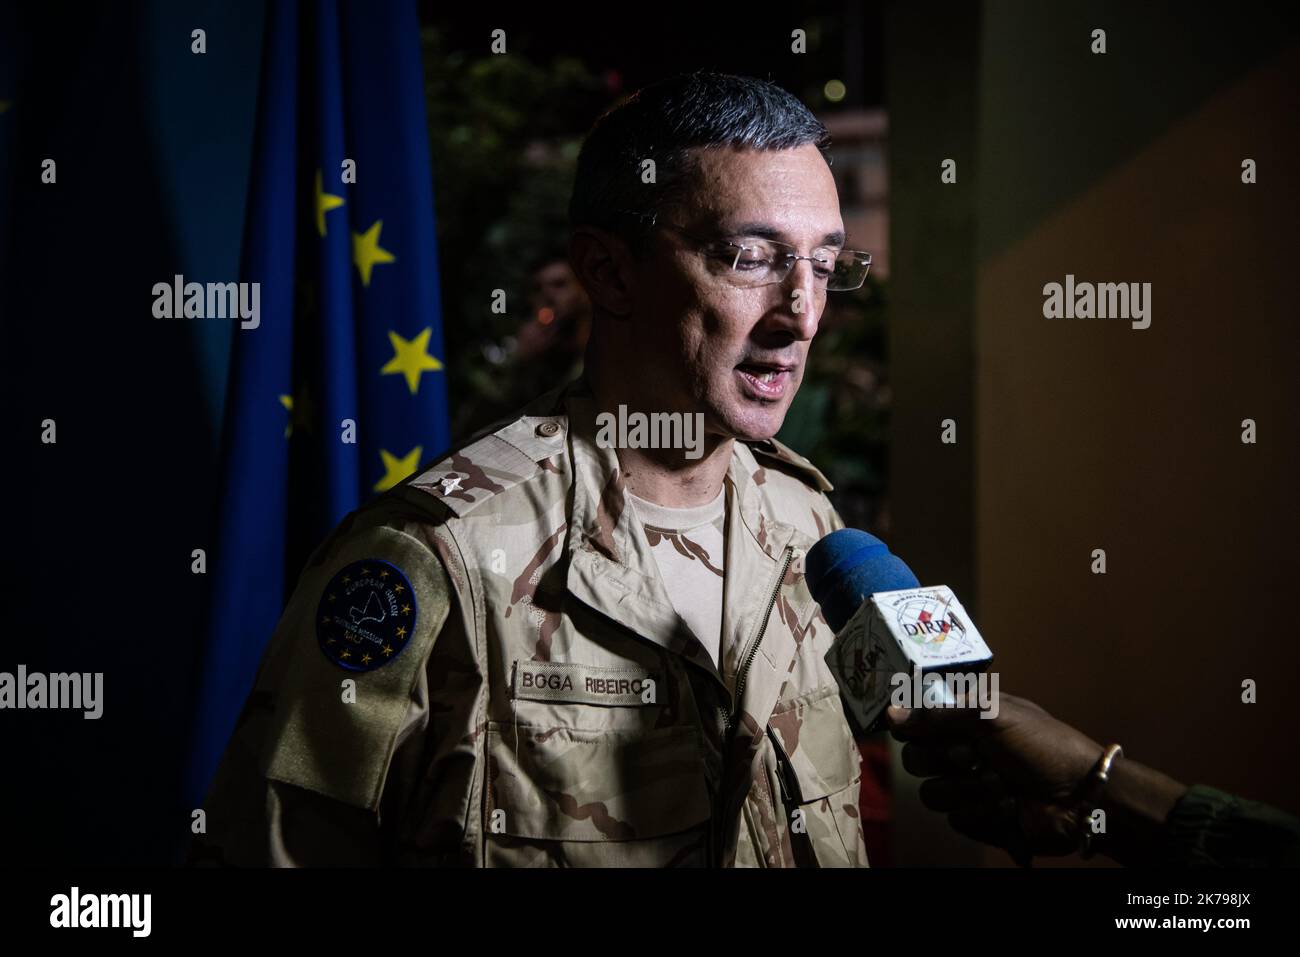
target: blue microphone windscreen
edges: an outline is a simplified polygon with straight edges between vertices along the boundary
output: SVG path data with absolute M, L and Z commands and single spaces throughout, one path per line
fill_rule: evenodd
M 890 553 L 887 546 L 876 537 L 860 530 L 846 528 L 831 533 L 819 541 L 807 554 L 805 572 L 808 585 L 833 631 L 839 632 L 863 602 L 875 593 L 917 587 L 920 582 L 903 561 Z

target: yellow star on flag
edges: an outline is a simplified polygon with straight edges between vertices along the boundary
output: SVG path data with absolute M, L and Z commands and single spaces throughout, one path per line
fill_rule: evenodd
M 395 486 L 415 471 L 419 464 L 422 446 L 417 446 L 409 452 L 406 456 L 399 458 L 386 450 L 381 449 L 380 453 L 386 473 L 382 479 L 374 485 L 374 491 L 383 492 Z
M 312 418 L 314 414 L 314 405 L 305 387 L 302 387 L 296 397 L 288 395 L 279 395 L 280 404 L 290 413 L 290 421 L 285 430 L 285 438 L 291 437 L 295 426 L 299 426 L 305 431 L 310 432 Z
M 289 413 L 293 413 L 293 397 L 289 395 L 280 395 L 279 398 L 280 403 Z M 292 433 L 292 427 L 293 423 L 291 418 L 288 424 L 286 425 L 284 434 L 286 438 L 290 437 Z
M 372 268 L 376 264 L 395 262 L 393 254 L 379 246 L 379 238 L 382 227 L 382 220 L 378 220 L 365 234 L 353 232 L 353 250 L 354 262 L 359 270 L 364 287 L 369 286 Z
M 325 237 L 326 233 L 325 214 L 330 211 L 344 205 L 345 201 L 342 197 L 324 192 L 322 172 L 318 170 L 315 177 L 315 209 L 316 223 L 321 237 Z
M 389 330 L 388 335 L 395 354 L 380 370 L 381 374 L 403 373 L 411 394 L 417 394 L 420 381 L 420 376 L 423 371 L 437 371 L 443 368 L 442 363 L 427 352 L 432 330 L 429 326 L 412 340 L 407 340 L 394 331 Z

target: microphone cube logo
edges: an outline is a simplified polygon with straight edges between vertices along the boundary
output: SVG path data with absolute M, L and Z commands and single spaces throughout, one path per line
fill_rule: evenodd
M 859 734 L 872 730 L 893 697 L 899 674 L 909 678 L 931 672 L 926 678 L 943 678 L 939 673 L 983 672 L 993 655 L 958 599 L 947 586 L 931 586 L 876 593 L 863 603 L 839 634 L 825 658 L 840 687 L 847 716 Z M 930 699 L 917 695 L 917 706 L 923 706 Z
M 879 593 L 872 596 L 871 602 L 879 611 L 882 624 L 886 625 L 909 664 L 925 670 L 939 665 L 958 664 L 970 666 L 991 661 L 992 654 L 957 598 L 946 585 Z M 900 670 L 913 670 L 909 667 Z
M 923 594 L 906 597 L 892 607 L 893 617 L 899 631 L 917 645 L 927 646 L 923 656 L 927 659 L 972 654 L 979 656 L 978 647 L 987 653 L 988 649 L 978 632 L 974 632 L 974 641 L 970 640 L 975 626 L 966 627 L 966 611 L 951 591 L 941 585 L 941 589 L 926 589 Z

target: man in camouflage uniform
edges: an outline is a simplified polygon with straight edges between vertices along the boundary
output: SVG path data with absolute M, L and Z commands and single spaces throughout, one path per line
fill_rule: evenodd
M 595 318 L 584 377 L 543 397 L 348 517 L 308 562 L 274 635 L 206 803 L 207 834 L 196 840 L 191 860 L 246 864 L 398 864 L 484 866 L 866 866 L 858 814 L 860 759 L 825 658 L 833 637 L 804 583 L 806 549 L 841 522 L 824 494 L 831 487 L 812 465 L 773 439 L 798 386 L 827 291 L 826 265 L 844 243 L 835 187 L 822 152 L 826 131 L 795 99 L 769 83 L 697 74 L 648 88 L 601 119 L 583 147 L 571 208 L 574 268 L 592 298 Z M 702 618 L 658 560 L 632 502 L 688 511 L 723 500 L 713 552 L 681 536 L 654 535 L 701 559 L 700 581 L 718 589 L 721 619 Z M 702 417 L 700 450 L 615 447 L 602 438 L 601 415 L 621 407 Z M 643 183 L 644 158 L 656 162 L 658 183 Z M 800 259 L 779 258 L 784 241 Z

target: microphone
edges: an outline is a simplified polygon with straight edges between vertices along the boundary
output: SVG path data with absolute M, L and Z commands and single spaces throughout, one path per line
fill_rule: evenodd
M 966 698 L 977 697 L 987 710 L 986 690 L 977 679 L 994 657 L 958 599 L 947 586 L 921 586 L 913 572 L 876 537 L 860 530 L 845 528 L 828 534 L 807 552 L 805 568 L 806 581 L 836 637 L 825 659 L 839 686 L 846 713 L 857 737 L 879 729 L 884 710 L 891 702 L 911 707 L 956 705 L 959 689 Z M 994 674 L 993 695 L 997 692 Z

